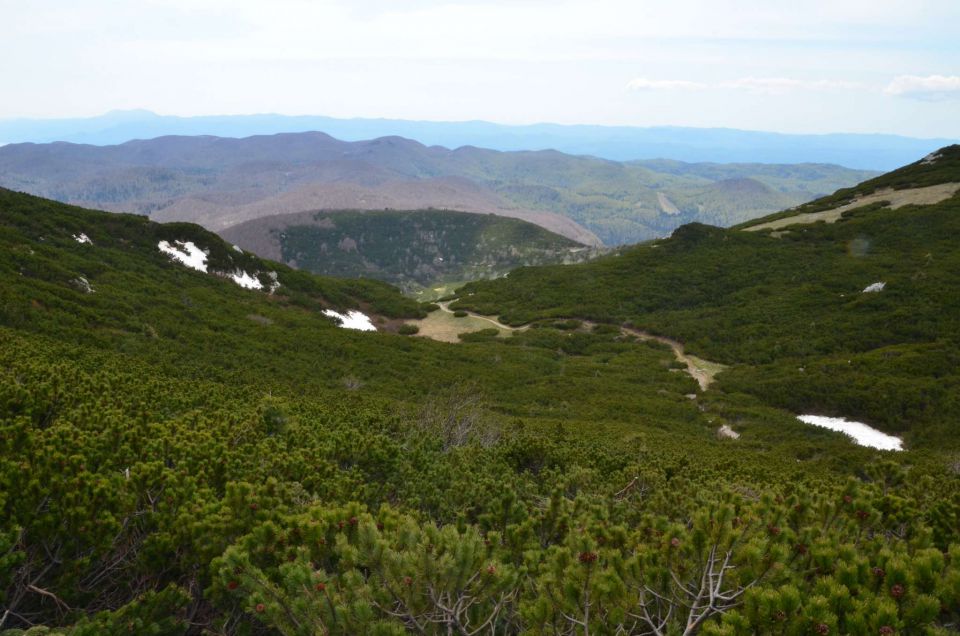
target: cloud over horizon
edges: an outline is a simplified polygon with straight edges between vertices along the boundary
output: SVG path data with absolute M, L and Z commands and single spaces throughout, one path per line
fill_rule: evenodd
M 939 100 L 951 98 L 960 98 L 960 76 L 929 75 L 929 76 L 902 75 L 893 79 L 884 90 L 885 94 L 924 100 Z

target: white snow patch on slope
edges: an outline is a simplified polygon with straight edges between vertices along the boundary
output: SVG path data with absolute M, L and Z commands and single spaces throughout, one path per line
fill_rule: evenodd
M 238 285 L 246 289 L 254 289 L 259 290 L 263 288 L 262 283 L 255 277 L 241 270 L 236 270 L 234 273 L 230 274 L 230 278 Z
M 275 293 L 277 289 L 281 286 L 278 279 L 278 272 L 272 271 L 267 274 L 271 280 L 268 291 L 271 294 Z
M 882 291 L 885 287 L 886 282 L 877 282 L 867 286 L 867 287 L 863 289 L 863 293 L 873 293 Z
M 91 239 L 84 233 L 75 234 L 72 238 L 79 243 L 84 244 L 88 244 L 92 245 L 93 243 Z
M 207 265 L 206 261 L 208 254 L 202 250 L 190 241 L 177 241 L 173 244 L 166 241 L 160 241 L 158 244 L 158 249 L 167 254 L 172 258 L 187 266 L 202 272 L 207 272 Z
M 232 246 L 235 251 L 242 254 L 243 252 L 243 251 L 239 246 L 234 244 L 233 246 Z
M 76 287 L 85 293 L 94 293 L 95 291 L 87 279 L 83 276 L 79 276 L 71 281 Z
M 722 438 L 731 439 L 740 439 L 740 434 L 734 430 L 728 425 L 724 424 L 718 429 L 717 433 L 718 437 Z
M 844 433 L 851 437 L 857 444 L 884 450 L 903 451 L 902 440 L 896 437 L 881 432 L 865 424 L 840 418 L 812 415 L 797 416 L 800 421 L 809 424 Z
M 354 310 L 349 310 L 346 314 L 342 314 L 333 310 L 327 309 L 322 311 L 326 316 L 340 320 L 340 327 L 365 331 L 376 331 L 376 327 L 372 323 L 369 317 L 361 312 Z
M 731 428 L 729 424 L 725 424 L 717 429 L 717 437 L 724 439 L 740 439 L 740 434 Z

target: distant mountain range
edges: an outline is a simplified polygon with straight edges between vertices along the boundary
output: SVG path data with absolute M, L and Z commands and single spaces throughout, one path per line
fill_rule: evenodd
M 446 209 L 513 217 L 526 220 L 585 245 L 632 243 L 669 234 L 680 224 L 695 221 L 727 226 L 787 208 L 870 178 L 877 173 L 821 164 L 780 165 L 762 164 L 691 164 L 670 160 L 622 162 L 550 151 L 503 152 L 466 146 L 452 150 L 393 136 L 358 142 L 341 141 L 323 133 L 311 132 L 237 138 L 171 136 L 110 146 L 83 145 L 61 142 L 46 144 L 12 144 L 0 148 L 0 186 L 79 205 L 148 215 L 156 221 L 192 221 L 216 231 L 250 220 L 280 214 L 322 210 Z
M 553 149 L 569 154 L 594 156 L 619 161 L 660 158 L 692 162 L 831 163 L 859 169 L 889 170 L 958 140 L 942 139 L 922 139 L 880 134 L 787 134 L 719 128 L 653 127 L 542 124 L 524 125 L 504 125 L 481 121 L 439 122 L 386 119 L 342 119 L 318 116 L 288 116 L 272 114 L 186 117 L 163 116 L 144 110 L 114 111 L 98 117 L 42 120 L 38 119 L 0 120 L 0 143 L 65 141 L 98 145 L 118 144 L 135 139 L 146 139 L 170 135 L 207 135 L 238 137 L 293 132 L 322 131 L 342 140 L 356 141 L 385 136 L 401 136 L 418 140 L 427 145 L 440 145 L 451 148 L 472 145 L 504 151 Z

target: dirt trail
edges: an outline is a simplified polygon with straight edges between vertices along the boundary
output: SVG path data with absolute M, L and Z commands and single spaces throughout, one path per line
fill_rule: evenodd
M 697 381 L 702 391 L 706 390 L 713 381 L 716 374 L 723 370 L 725 366 L 718 363 L 708 361 L 685 353 L 682 343 L 662 336 L 658 336 L 641 330 L 621 326 L 621 333 L 633 336 L 643 341 L 652 340 L 669 346 L 677 360 L 686 366 L 686 372 Z M 495 319 L 467 310 L 467 316 L 472 319 L 482 321 L 491 325 L 502 331 L 509 332 L 521 332 L 530 328 L 530 324 L 514 327 L 502 323 Z M 423 328 L 428 318 L 420 321 L 407 321 L 420 327 L 422 336 L 446 342 L 459 342 L 455 334 L 451 335 L 448 330 L 438 331 Z M 440 311 L 453 316 L 454 311 L 449 308 L 450 303 L 455 301 L 439 302 Z M 583 327 L 591 328 L 598 324 L 588 321 L 583 321 Z M 471 331 L 469 327 L 460 332 Z M 455 320 L 467 320 L 464 318 Z M 467 323 L 462 326 L 467 327 Z
M 721 364 L 708 361 L 685 353 L 683 345 L 679 342 L 662 336 L 654 335 L 634 328 L 620 327 L 623 333 L 633 335 L 643 340 L 653 340 L 669 346 L 672 350 L 677 360 L 686 366 L 686 372 L 697 381 L 701 389 L 705 391 L 714 380 L 714 376 L 726 367 Z
M 507 331 L 524 331 L 529 329 L 530 325 L 526 325 L 519 327 L 514 327 L 506 325 L 492 318 L 469 311 L 465 312 L 471 317 L 475 319 L 484 321 L 499 329 Z M 444 302 L 437 303 L 441 310 L 449 314 L 454 314 L 454 311 L 449 308 L 450 303 L 455 301 L 446 301 Z

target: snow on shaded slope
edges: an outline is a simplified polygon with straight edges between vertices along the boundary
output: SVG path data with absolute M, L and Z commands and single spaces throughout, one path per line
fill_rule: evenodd
M 231 274 L 230 275 L 230 279 L 240 286 L 246 289 L 254 289 L 259 290 L 263 289 L 262 283 L 255 277 L 241 270 L 238 270 Z
M 167 254 L 173 259 L 178 261 L 187 266 L 202 272 L 207 272 L 207 266 L 206 262 L 208 254 L 190 241 L 175 241 L 173 245 L 167 241 L 163 240 L 158 243 L 158 249 Z
M 340 327 L 365 331 L 376 331 L 376 327 L 372 323 L 368 316 L 359 311 L 351 310 L 344 314 L 328 309 L 323 311 L 324 315 L 340 321 Z

